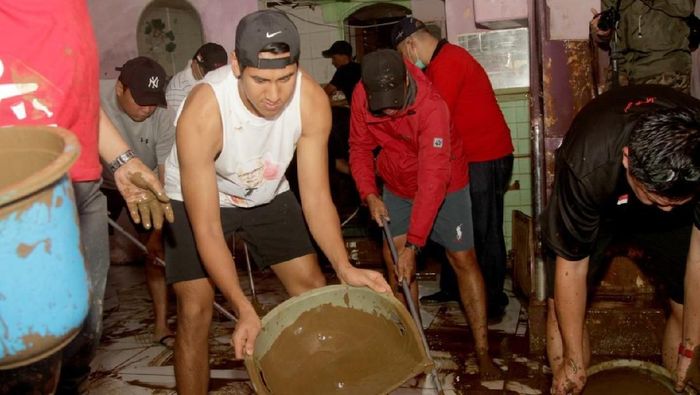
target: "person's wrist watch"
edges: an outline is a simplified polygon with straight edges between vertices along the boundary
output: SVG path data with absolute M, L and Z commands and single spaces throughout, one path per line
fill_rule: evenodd
M 412 243 L 407 241 L 404 247 L 407 249 L 412 249 L 415 255 L 416 254 L 420 253 L 420 247 Z
M 130 149 L 121 154 L 116 157 L 113 161 L 109 163 L 109 170 L 113 173 L 122 166 L 135 157 L 134 152 Z

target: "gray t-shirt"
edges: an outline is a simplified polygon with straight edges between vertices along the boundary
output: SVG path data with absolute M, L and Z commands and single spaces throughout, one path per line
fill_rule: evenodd
M 115 90 L 116 80 L 101 80 L 100 87 L 101 106 L 126 142 L 131 148 L 137 157 L 142 160 L 144 164 L 155 171 L 158 165 L 163 165 L 175 141 L 175 113 L 174 109 L 158 107 L 150 117 L 141 122 L 134 122 L 118 105 Z M 103 168 L 104 188 L 116 189 L 112 175 L 107 166 Z

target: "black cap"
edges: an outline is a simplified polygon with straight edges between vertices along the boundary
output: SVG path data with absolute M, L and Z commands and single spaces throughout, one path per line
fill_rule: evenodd
M 193 58 L 202 68 L 205 74 L 227 64 L 228 62 L 228 57 L 225 49 L 221 45 L 209 42 L 203 45 L 198 49 Z
M 121 67 L 116 68 L 120 73 L 118 80 L 122 82 L 129 90 L 136 103 L 142 106 L 147 106 L 156 105 L 167 106 L 167 102 L 165 97 L 166 79 L 166 73 L 162 66 L 155 61 L 145 56 L 139 56 L 128 61 Z
M 404 106 L 406 94 L 406 67 L 401 55 L 397 51 L 389 49 L 381 49 L 368 54 L 364 57 L 361 65 L 362 69 L 362 81 L 367 94 L 369 109 L 373 112 L 377 112 L 387 108 L 400 108 Z
M 236 32 L 236 46 L 235 51 L 239 63 L 242 68 L 249 66 L 264 69 L 279 69 L 298 62 L 300 53 L 300 41 L 297 29 L 293 22 L 282 12 L 270 9 L 257 11 L 247 15 L 239 22 Z M 274 43 L 283 43 L 288 45 L 290 50 L 290 57 L 276 59 L 259 59 L 259 53 L 264 47 Z
M 322 51 L 322 57 L 329 58 L 337 54 L 343 55 L 352 56 L 352 45 L 348 42 L 343 40 L 339 40 L 334 42 L 331 47 L 326 50 Z
M 412 16 L 407 16 L 403 18 L 393 27 L 391 35 L 392 45 L 396 47 L 405 39 L 417 31 L 422 29 L 426 29 L 426 25 L 420 20 L 416 19 Z

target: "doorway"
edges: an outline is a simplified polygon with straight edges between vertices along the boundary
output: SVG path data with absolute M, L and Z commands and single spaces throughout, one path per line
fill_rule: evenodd
M 345 23 L 347 27 L 346 36 L 353 45 L 356 51 L 357 62 L 360 62 L 363 56 L 366 54 L 382 48 L 392 48 L 391 37 L 391 32 L 396 22 L 405 16 L 411 14 L 411 10 L 405 7 L 399 5 L 386 3 L 377 3 L 359 9 L 346 18 Z

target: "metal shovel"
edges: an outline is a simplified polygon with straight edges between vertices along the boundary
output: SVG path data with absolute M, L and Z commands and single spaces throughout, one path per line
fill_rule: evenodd
M 429 346 L 421 322 L 419 313 L 413 301 L 409 286 L 405 279 L 400 279 L 399 281 L 410 312 L 414 320 L 421 338 L 423 346 L 426 352 L 433 363 L 433 367 L 432 376 L 438 392 L 440 395 L 444 394 L 442 386 L 437 371 L 437 367 L 431 356 Z M 383 232 L 390 250 L 395 269 L 398 269 L 398 262 L 399 260 L 397 251 L 393 241 L 393 237 L 387 220 L 383 217 Z

